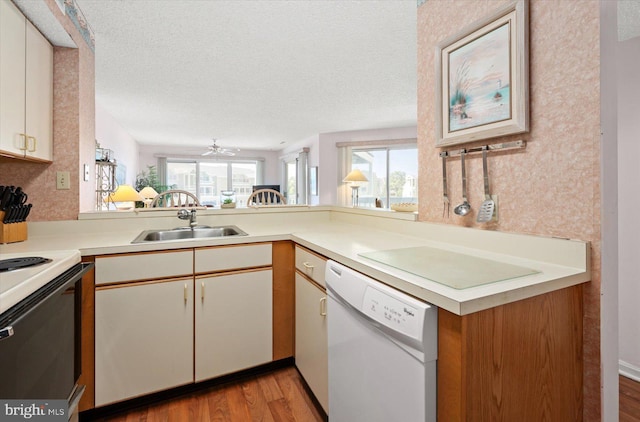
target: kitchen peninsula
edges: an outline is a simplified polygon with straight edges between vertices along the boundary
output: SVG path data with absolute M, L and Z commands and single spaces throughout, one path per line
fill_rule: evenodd
M 474 418 L 520 420 L 576 420 L 582 413 L 582 283 L 590 280 L 589 244 L 585 242 L 514 234 L 416 222 L 415 215 L 334 207 L 276 207 L 259 209 L 198 211 L 198 223 L 214 226 L 233 224 L 246 232 L 248 236 L 130 244 L 142 230 L 175 228 L 181 224 L 173 211 L 83 214 L 78 221 L 31 223 L 29 241 L 0 247 L 0 253 L 28 253 L 32 251 L 54 249 L 78 249 L 85 260 L 97 261 L 115 258 L 161 256 L 184 253 L 196 254 L 196 268 L 160 276 L 147 266 L 148 274 L 127 273 L 128 280 L 150 280 L 154 278 L 178 278 L 192 301 L 192 285 L 204 289 L 205 276 L 225 273 L 228 269 L 198 268 L 198 254 L 224 254 L 212 261 L 229 263 L 231 269 L 242 268 L 270 275 L 272 282 L 272 355 L 258 358 L 256 363 L 293 357 L 295 245 L 322 258 L 332 259 L 404 292 L 438 307 L 438 411 L 440 420 L 470 420 Z M 532 270 L 521 276 L 461 289 L 457 289 L 363 256 L 363 254 L 400 249 L 426 247 L 439 251 L 442 256 L 468 257 L 471 262 L 502 264 Z M 80 410 L 85 410 L 115 401 L 95 402 L 94 355 L 94 331 L 84 327 L 83 382 L 89 386 Z M 93 315 L 96 296 L 100 291 L 95 274 L 85 280 L 85 320 L 90 327 L 99 326 Z M 267 256 L 258 263 L 232 263 L 239 255 L 253 257 L 254 253 L 223 255 L 233 248 L 268 245 L 271 252 L 259 252 L 256 256 Z M 469 278 L 483 269 L 466 266 Z

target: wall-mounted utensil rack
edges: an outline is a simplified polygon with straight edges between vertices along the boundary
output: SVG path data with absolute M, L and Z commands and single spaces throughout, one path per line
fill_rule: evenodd
M 464 148 L 453 150 L 445 151 L 441 151 L 439 154 L 440 157 L 449 157 L 458 156 L 464 151 L 465 155 L 477 153 L 481 153 L 484 148 L 489 152 L 493 151 L 504 150 L 521 149 L 526 148 L 526 141 L 522 140 L 508 142 L 485 145 L 471 148 Z
M 464 148 L 439 152 L 439 157 L 442 157 L 443 175 L 443 218 L 449 218 L 450 201 L 448 195 L 446 169 L 446 162 L 447 158 L 455 156 L 466 156 L 470 154 L 495 151 L 522 149 L 526 147 L 526 141 L 522 140 L 508 142 L 483 145 L 471 148 Z M 486 153 L 483 157 L 483 170 L 485 182 L 485 202 L 493 198 L 486 193 L 489 191 L 488 178 L 486 168 Z M 462 166 L 463 190 L 463 204 L 467 204 L 467 208 L 469 207 L 466 196 L 466 177 L 464 169 L 464 160 L 461 158 Z M 492 208 L 493 215 L 491 220 L 487 220 L 485 216 L 481 222 L 487 222 L 495 219 L 497 214 L 496 207 Z M 467 215 L 468 210 L 463 214 L 456 211 L 456 214 L 462 216 Z M 456 209 L 460 207 L 459 205 Z

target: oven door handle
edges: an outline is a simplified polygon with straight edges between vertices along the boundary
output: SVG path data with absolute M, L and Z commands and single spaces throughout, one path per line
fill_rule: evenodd
M 14 331 L 12 326 L 10 326 L 0 329 L 0 341 L 1 341 L 14 335 Z

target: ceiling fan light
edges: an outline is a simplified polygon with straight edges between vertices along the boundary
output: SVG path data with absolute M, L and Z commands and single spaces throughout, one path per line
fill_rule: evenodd
M 230 149 L 224 148 L 217 145 L 216 143 L 217 139 L 213 138 L 213 145 L 208 146 L 209 150 L 202 154 L 203 156 L 210 155 L 220 155 L 233 156 L 236 154 Z M 235 148 L 236 151 L 239 151 L 239 149 Z

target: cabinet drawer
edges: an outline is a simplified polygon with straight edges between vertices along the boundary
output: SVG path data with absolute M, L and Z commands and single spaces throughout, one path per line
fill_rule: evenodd
M 95 264 L 95 281 L 96 285 L 108 283 L 148 279 L 161 278 L 168 278 L 193 274 L 193 250 L 189 249 L 184 251 L 170 252 L 147 253 L 113 256 L 96 257 Z
M 320 285 L 325 287 L 325 282 L 324 278 L 325 274 L 326 259 L 314 253 L 299 246 L 296 246 L 295 251 L 295 265 L 297 269 Z
M 203 248 L 195 249 L 195 273 L 203 273 L 266 266 L 272 265 L 272 247 L 271 243 L 262 243 L 258 244 Z

